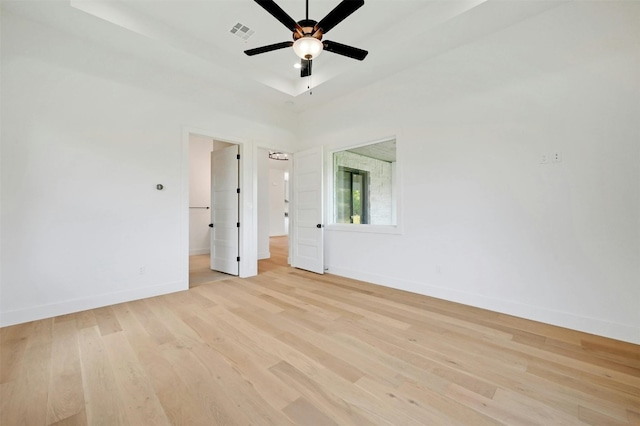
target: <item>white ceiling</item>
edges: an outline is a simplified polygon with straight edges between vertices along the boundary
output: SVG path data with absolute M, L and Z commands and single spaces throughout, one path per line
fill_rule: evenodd
M 184 0 L 138 1 L 90 0 L 38 1 L 2 1 L 2 7 L 26 17 L 153 64 L 177 70 L 206 85 L 215 84 L 228 88 L 241 95 L 282 108 L 301 111 L 323 102 L 329 102 L 349 92 L 360 89 L 388 76 L 427 61 L 431 58 L 491 34 L 565 2 L 561 0 L 366 0 L 365 5 L 333 29 L 324 38 L 368 50 L 370 55 L 362 62 L 326 52 L 314 61 L 312 80 L 313 96 L 307 91 L 308 79 L 300 77 L 293 65 L 299 61 L 290 48 L 249 57 L 244 54 L 244 50 L 292 39 L 290 31 L 252 0 Z M 340 0 L 310 0 L 310 18 L 318 21 L 338 4 Z M 297 21 L 304 18 L 305 0 L 277 0 L 278 4 Z M 237 22 L 247 26 L 256 33 L 246 42 L 229 32 Z
M 348 149 L 347 151 L 353 153 L 358 154 L 363 156 L 388 162 L 396 162 L 396 140 L 392 140 L 370 144 L 355 148 Z

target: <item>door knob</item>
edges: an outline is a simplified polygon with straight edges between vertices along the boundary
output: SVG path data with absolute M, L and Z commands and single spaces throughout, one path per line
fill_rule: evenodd
M 211 228 L 215 227 L 214 226 L 213 222 L 212 224 L 211 222 L 208 226 Z
M 324 226 L 321 224 L 317 224 L 316 226 L 317 228 L 321 228 Z

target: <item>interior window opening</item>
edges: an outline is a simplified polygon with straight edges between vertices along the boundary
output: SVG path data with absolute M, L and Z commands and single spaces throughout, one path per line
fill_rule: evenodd
M 375 225 L 396 225 L 395 211 L 395 204 L 396 140 L 389 140 L 382 142 L 348 149 L 333 153 L 333 214 L 334 224 Z

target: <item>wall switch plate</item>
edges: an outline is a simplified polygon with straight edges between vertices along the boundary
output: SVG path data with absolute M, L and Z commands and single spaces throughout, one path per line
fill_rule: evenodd
M 556 163 L 562 161 L 562 157 L 561 152 L 557 151 L 556 151 L 552 153 L 552 161 Z

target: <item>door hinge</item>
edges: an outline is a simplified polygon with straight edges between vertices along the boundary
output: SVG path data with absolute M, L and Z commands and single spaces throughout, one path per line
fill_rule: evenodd
M 240 188 L 237 188 L 237 194 L 240 194 Z
M 240 154 L 237 154 L 236 158 L 238 159 L 236 160 L 240 160 Z
M 237 222 L 237 226 L 239 229 L 240 225 L 240 222 Z
M 237 262 L 240 262 L 240 258 L 238 255 L 237 260 Z

